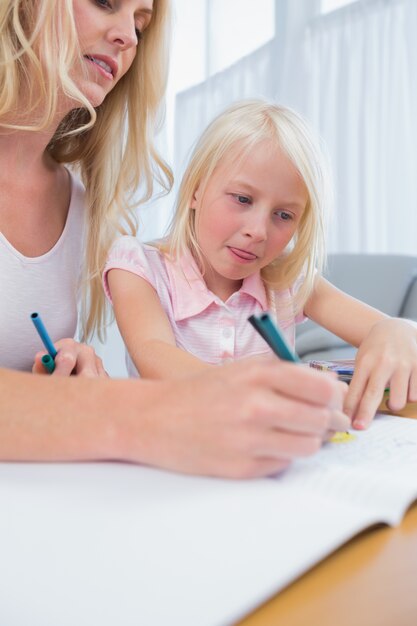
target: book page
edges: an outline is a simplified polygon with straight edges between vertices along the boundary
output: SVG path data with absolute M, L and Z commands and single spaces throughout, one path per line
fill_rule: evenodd
M 278 482 L 283 482 L 292 489 L 313 490 L 333 499 L 337 498 L 346 503 L 374 512 L 376 521 L 398 524 L 407 508 L 417 496 L 417 421 L 393 416 L 378 415 L 367 431 L 351 431 L 347 440 L 336 443 L 328 442 L 314 458 L 298 461 L 285 473 L 277 477 Z

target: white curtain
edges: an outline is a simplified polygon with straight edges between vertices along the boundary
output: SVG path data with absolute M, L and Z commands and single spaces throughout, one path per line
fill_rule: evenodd
M 320 15 L 316 3 L 303 0 L 283 0 L 276 5 L 283 10 L 276 15 L 276 34 L 275 39 L 229 68 L 179 95 L 176 104 L 176 131 L 175 154 L 176 174 L 180 174 L 190 147 L 210 119 L 233 100 L 250 96 L 267 96 L 294 107 L 309 118 L 328 146 L 335 182 L 336 197 L 333 220 L 329 233 L 329 251 L 391 252 L 417 254 L 417 0 L 361 0 L 327 15 Z
M 329 249 L 333 251 L 388 252 L 417 254 L 417 0 L 368 0 L 356 3 L 342 10 L 313 21 L 306 34 L 305 51 L 310 70 L 306 104 L 306 110 L 314 125 L 319 129 L 329 148 L 335 176 L 336 198 L 334 217 L 329 233 Z

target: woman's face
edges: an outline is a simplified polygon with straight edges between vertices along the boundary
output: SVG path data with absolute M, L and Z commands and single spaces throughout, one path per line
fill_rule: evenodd
M 149 24 L 152 16 L 153 0 L 73 0 L 74 16 L 83 58 L 84 66 L 76 72 L 75 81 L 83 93 L 95 108 L 100 105 L 104 99 L 130 67 L 134 59 L 143 32 Z

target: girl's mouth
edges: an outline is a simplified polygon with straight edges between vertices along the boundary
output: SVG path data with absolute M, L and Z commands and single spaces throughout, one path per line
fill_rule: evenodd
M 228 248 L 233 256 L 239 259 L 239 260 L 248 262 L 256 260 L 258 257 L 254 254 L 248 251 L 233 247 L 229 246 Z

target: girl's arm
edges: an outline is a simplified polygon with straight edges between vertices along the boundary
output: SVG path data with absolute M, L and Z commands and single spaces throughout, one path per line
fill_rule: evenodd
M 414 323 L 403 319 L 392 318 L 342 292 L 320 276 L 316 282 L 315 288 L 304 309 L 307 316 L 351 344 L 359 348 L 356 358 L 354 375 L 350 384 L 344 407 L 347 414 L 352 416 L 354 427 L 365 428 L 376 413 L 386 387 L 390 388 L 389 406 L 393 411 L 401 409 L 408 401 L 413 402 L 417 401 L 417 328 Z
M 131 272 L 120 269 L 110 269 L 107 275 L 108 284 L 111 295 L 116 318 L 120 331 L 130 355 L 141 376 L 147 378 L 177 378 L 213 367 L 176 346 L 174 334 L 167 316 L 153 287 L 144 279 Z
M 306 316 L 355 347 L 359 347 L 374 325 L 379 321 L 390 319 L 385 314 L 341 291 L 321 276 L 316 278 L 314 289 L 303 310 Z

